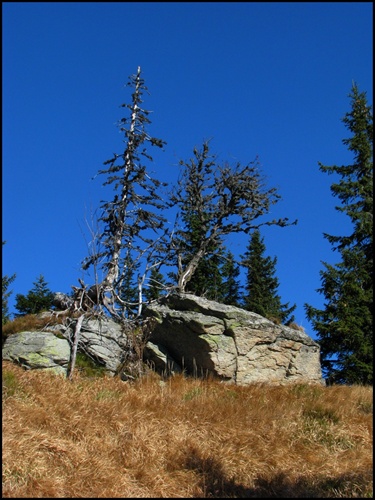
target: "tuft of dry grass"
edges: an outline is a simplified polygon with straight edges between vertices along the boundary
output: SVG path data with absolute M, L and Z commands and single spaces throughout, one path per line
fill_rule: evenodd
M 6 323 L 2 327 L 2 331 L 3 339 L 12 334 L 13 334 L 25 331 L 33 331 L 45 329 L 46 327 L 60 323 L 64 322 L 64 318 L 61 316 L 59 317 L 55 315 L 44 315 L 29 314 L 22 316 L 18 317 Z
M 298 323 L 292 322 L 287 325 L 288 327 L 293 329 L 296 330 L 301 331 L 305 333 L 305 328 L 304 330 L 303 326 L 296 324 Z
M 299 498 L 308 497 L 355 498 L 372 497 L 372 387 L 352 386 L 269 386 L 262 384 L 241 387 L 216 381 L 187 378 L 181 375 L 165 380 L 153 374 L 130 383 L 109 377 L 90 379 L 78 373 L 72 382 L 44 371 L 27 371 L 9 362 L 3 361 L 3 498 L 43 497 L 58 498 L 78 497 L 197 498 Z

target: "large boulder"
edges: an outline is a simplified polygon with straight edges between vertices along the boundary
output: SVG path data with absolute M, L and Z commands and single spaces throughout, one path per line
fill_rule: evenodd
M 168 357 L 168 363 L 180 366 L 189 373 L 200 376 L 213 375 L 223 380 L 241 385 L 246 385 L 256 382 L 290 383 L 295 382 L 324 383 L 321 371 L 319 345 L 303 331 L 289 328 L 283 325 L 278 325 L 257 314 L 235 307 L 222 304 L 189 294 L 175 294 L 163 299 L 162 303 L 150 305 L 145 311 L 146 315 L 154 317 L 157 321 L 150 338 L 152 345 L 146 352 L 149 360 L 154 361 L 155 346 Z
M 86 318 L 83 320 L 79 337 L 78 351 L 84 353 L 90 357 L 100 365 L 106 368 L 110 374 L 115 373 L 120 364 L 124 361 L 125 355 L 128 348 L 128 338 L 121 325 L 113 320 L 105 316 L 98 318 Z M 77 319 L 65 322 L 67 326 L 59 323 L 53 325 L 54 312 L 44 312 L 38 316 L 45 317 L 51 316 L 51 323 L 45 328 L 57 335 L 65 337 L 72 344 L 74 340 L 74 335 Z M 61 306 L 66 304 L 64 297 L 68 297 L 63 294 L 55 294 L 55 298 L 59 298 Z
M 321 371 L 319 345 L 303 331 L 276 324 L 257 314 L 188 294 L 174 294 L 155 304 L 149 305 L 145 310 L 145 316 L 155 318 L 149 340 L 144 350 L 144 359 L 157 371 L 164 374 L 184 371 L 196 376 L 212 375 L 224 381 L 245 385 L 257 382 L 273 382 L 281 384 L 295 382 L 324 383 Z M 3 349 L 3 359 L 14 361 L 28 368 L 50 369 L 58 373 L 66 373 L 70 357 L 70 346 L 73 340 L 76 319 L 67 326 L 51 323 L 41 332 L 24 332 L 11 335 L 6 339 Z M 111 374 L 120 373 L 125 363 L 129 361 L 129 339 L 122 326 L 111 319 L 84 319 L 81 330 L 78 350 L 87 354 Z
M 93 357 L 98 363 L 102 365 L 111 373 L 115 373 L 124 360 L 128 344 L 127 336 L 123 330 L 121 325 L 110 319 L 104 318 L 102 319 L 91 319 L 83 321 L 80 336 L 80 343 L 84 351 Z
M 2 351 L 2 359 L 12 361 L 22 366 L 27 369 L 43 369 L 51 371 L 57 374 L 66 375 L 70 356 L 70 347 L 67 340 L 56 337 L 52 332 L 44 331 L 26 331 L 9 335 L 5 341 Z
M 3 358 L 20 364 L 26 368 L 47 368 L 52 370 L 56 373 L 66 374 L 70 358 L 70 347 L 73 343 L 76 319 L 70 322 L 67 326 L 59 323 L 53 325 L 53 313 L 45 312 L 38 316 L 45 318 L 51 316 L 51 323 L 47 325 L 43 331 L 26 331 L 11 335 L 7 338 L 3 347 Z M 109 375 L 114 375 L 125 359 L 128 349 L 128 339 L 120 324 L 107 318 L 99 319 L 84 319 L 79 338 L 78 351 L 86 354 L 98 364 L 106 369 Z
M 82 325 L 79 338 L 78 351 L 83 352 L 93 359 L 97 364 L 105 367 L 108 372 L 113 375 L 124 361 L 128 345 L 128 339 L 120 324 L 108 318 L 102 318 L 98 319 L 84 319 Z M 56 330 L 66 338 L 73 342 L 76 319 L 67 327 L 60 325 L 55 326 Z

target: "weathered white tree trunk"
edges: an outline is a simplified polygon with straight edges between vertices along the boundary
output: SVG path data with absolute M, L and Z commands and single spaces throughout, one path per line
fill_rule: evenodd
M 114 293 L 114 284 L 118 277 L 119 273 L 119 262 L 122 246 L 123 230 L 124 227 L 123 222 L 126 216 L 127 192 L 123 186 L 119 216 L 115 235 L 113 241 L 113 249 L 109 265 L 109 270 L 102 283 L 105 290 Z M 131 121 L 129 131 L 129 141 L 125 157 L 125 168 L 124 175 L 133 168 L 131 152 L 135 150 L 134 139 L 134 134 L 136 123 L 138 106 L 135 102 L 132 110 Z M 136 79 L 135 96 L 139 94 L 141 68 L 139 66 Z
M 126 323 L 126 310 L 129 304 L 121 298 L 121 284 L 125 278 L 126 265 L 122 256 L 124 251 L 128 252 L 134 248 L 139 249 L 135 244 L 138 237 L 146 242 L 142 237 L 142 230 L 147 229 L 148 219 L 147 211 L 142 209 L 142 203 L 159 208 L 157 200 L 162 199 L 156 195 L 156 202 L 152 201 L 156 192 L 155 188 L 156 182 L 143 172 L 145 167 L 140 164 L 139 155 L 143 155 L 151 159 L 141 148 L 142 143 L 148 141 L 161 148 L 163 141 L 149 136 L 144 129 L 144 123 L 150 122 L 145 116 L 149 113 L 141 108 L 143 90 L 147 89 L 144 85 L 141 76 L 141 68 L 138 67 L 137 75 L 132 75 L 130 84 L 134 89 L 132 96 L 132 104 L 124 105 L 130 109 L 130 124 L 128 116 L 120 121 L 130 125 L 125 132 L 126 139 L 126 147 L 123 155 L 116 155 L 104 164 L 111 164 L 110 169 L 99 172 L 110 174 L 106 184 L 116 182 L 115 189 L 120 191 L 115 197 L 113 201 L 102 205 L 104 215 L 98 220 L 104 222 L 104 232 L 99 235 L 99 243 L 103 245 L 103 251 L 98 253 L 87 260 L 83 269 L 87 269 L 91 264 L 95 265 L 103 258 L 103 276 L 97 279 L 95 285 L 89 289 L 80 280 L 81 288 L 73 287 L 75 296 L 71 311 L 81 314 L 76 324 L 73 343 L 69 378 L 71 379 L 74 371 L 77 351 L 83 319 L 91 314 L 103 314 L 104 307 L 116 320 Z M 140 318 L 142 311 L 142 288 L 148 268 L 138 282 L 138 312 L 136 319 Z M 140 187 L 145 191 L 149 190 L 148 196 L 136 194 L 135 186 L 139 182 Z M 149 188 L 144 179 L 144 175 L 153 182 Z M 151 216 L 150 221 L 151 228 L 155 229 L 156 224 Z M 152 243 L 148 248 L 141 253 L 141 257 L 152 248 Z M 119 156 L 124 163 L 120 165 L 115 164 Z M 123 307 L 122 315 L 117 309 L 118 306 Z M 143 211 L 147 216 L 143 220 Z
M 179 272 L 180 275 L 178 281 L 178 288 L 179 292 L 184 293 L 187 284 L 190 280 L 197 268 L 201 259 L 205 256 L 205 248 L 201 248 L 194 256 L 188 264 L 185 269 Z
M 77 350 L 78 346 L 81 329 L 85 314 L 81 314 L 81 315 L 78 319 L 76 324 L 74 334 L 74 339 L 71 354 L 71 359 L 69 373 L 69 377 L 68 375 L 69 380 L 72 380 L 73 375 L 75 367 L 76 361 Z

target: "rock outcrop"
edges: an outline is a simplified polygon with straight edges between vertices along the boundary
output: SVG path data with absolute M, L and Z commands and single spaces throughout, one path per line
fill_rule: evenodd
M 66 375 L 70 360 L 70 346 L 72 342 L 76 320 L 73 320 L 68 327 L 61 324 L 50 325 L 43 331 L 26 331 L 10 335 L 6 338 L 2 352 L 2 359 L 12 361 L 28 369 L 48 369 L 58 374 Z M 127 347 L 127 337 L 119 324 L 109 319 L 97 320 L 93 319 L 83 321 L 80 334 L 78 351 L 86 354 L 100 366 L 104 367 L 110 375 L 114 375 L 126 357 Z M 44 317 L 49 314 L 52 318 L 50 313 L 42 313 Z
M 121 325 L 108 318 L 99 319 L 85 319 L 82 324 L 79 340 L 78 351 L 85 353 L 99 365 L 104 367 L 109 373 L 113 375 L 124 360 L 128 344 L 128 340 L 126 335 L 123 331 Z M 59 324 L 53 327 L 49 326 L 48 328 L 63 336 L 68 340 L 73 341 L 74 332 L 76 320 L 73 320 L 68 327 Z
M 319 345 L 303 331 L 276 324 L 257 314 L 235 307 L 222 304 L 189 294 L 175 294 L 163 299 L 160 303 L 149 305 L 145 310 L 145 315 L 154 319 L 149 339 L 144 350 L 144 360 L 160 373 L 171 374 L 183 371 L 196 376 L 213 376 L 225 381 L 242 385 L 260 382 L 284 384 L 296 382 L 307 383 L 324 383 L 321 371 Z M 71 320 L 71 325 L 49 324 L 45 331 L 24 332 L 10 335 L 3 346 L 3 359 L 14 361 L 27 368 L 42 368 L 65 374 L 70 360 L 70 353 L 76 320 Z M 122 373 L 125 364 L 129 362 L 129 340 L 121 325 L 110 319 L 84 319 L 81 330 L 78 350 L 85 353 L 99 365 L 105 367 L 109 374 Z
M 147 316 L 153 316 L 157 321 L 145 350 L 145 356 L 157 369 L 166 372 L 181 367 L 189 373 L 200 376 L 212 375 L 226 381 L 242 385 L 246 385 L 256 382 L 290 383 L 295 382 L 324 383 L 321 371 L 319 345 L 303 331 L 289 328 L 283 325 L 277 325 L 257 314 L 238 308 L 222 304 L 189 294 L 168 296 L 161 304 L 150 305 L 145 312 Z
M 56 337 L 52 332 L 46 331 L 26 331 L 13 334 L 6 338 L 2 351 L 2 359 L 12 361 L 22 366 L 27 369 L 43 369 L 51 371 L 57 374 L 66 375 L 70 356 L 70 347 L 67 340 Z
M 108 371 L 114 374 L 120 365 L 124 361 L 127 345 L 127 337 L 119 324 L 110 319 L 91 319 L 83 321 L 80 336 L 80 344 L 83 351 L 89 355 L 101 365 L 105 367 Z M 74 324 L 65 334 L 72 337 Z

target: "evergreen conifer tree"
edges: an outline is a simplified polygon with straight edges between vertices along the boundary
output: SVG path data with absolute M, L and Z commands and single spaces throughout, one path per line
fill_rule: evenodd
M 140 266 L 140 263 L 134 263 L 129 255 L 127 255 L 124 260 L 122 277 L 122 281 L 118 288 L 119 292 L 118 293 L 121 300 L 120 307 L 122 309 L 124 317 L 129 319 L 134 317 L 136 315 L 138 307 L 138 288 L 137 283 L 135 276 Z
M 19 294 L 16 295 L 16 303 L 15 308 L 20 312 L 14 316 L 20 317 L 28 314 L 36 314 L 42 311 L 48 310 L 52 307 L 54 295 L 52 291 L 48 287 L 43 275 L 40 275 L 34 283 L 34 287 L 25 295 Z
M 255 230 L 252 234 L 247 250 L 242 258 L 242 264 L 247 270 L 247 276 L 245 289 L 244 304 L 245 309 L 261 315 L 278 323 L 289 324 L 295 320 L 294 316 L 289 315 L 295 310 L 296 305 L 289 307 L 289 303 L 281 304 L 281 297 L 277 294 L 279 283 L 276 273 L 277 256 L 273 258 L 264 256 L 266 248 L 262 237 L 259 230 Z
M 216 253 L 211 255 L 208 255 L 201 259 L 191 279 L 187 284 L 186 291 L 193 293 L 198 296 L 201 296 L 211 300 L 221 301 L 222 292 L 221 288 L 222 284 L 222 278 L 219 267 L 220 263 L 220 258 Z
M 224 262 L 221 267 L 220 270 L 222 278 L 222 284 L 221 288 L 222 292 L 221 301 L 225 304 L 231 305 L 235 306 L 240 307 L 241 303 L 241 287 L 239 282 L 237 279 L 240 274 L 240 270 L 239 265 L 237 265 L 235 261 L 234 256 L 229 250 L 224 257 Z
M 320 344 L 323 370 L 329 382 L 336 383 L 346 383 L 373 384 L 373 323 L 372 319 L 373 303 L 373 141 L 373 122 L 372 107 L 368 105 L 365 91 L 361 93 L 354 82 L 349 96 L 351 100 L 351 109 L 342 120 L 352 136 L 342 141 L 354 157 L 352 164 L 339 166 L 326 166 L 319 163 L 319 170 L 329 174 L 337 174 L 341 177 L 340 181 L 331 185 L 332 195 L 338 197 L 342 204 L 334 208 L 350 217 L 353 227 L 351 234 L 344 236 L 335 236 L 323 233 L 324 237 L 330 242 L 334 250 L 340 254 L 340 261 L 333 265 L 323 262 L 324 269 L 320 273 L 322 286 L 317 291 L 325 296 L 324 309 L 315 308 L 311 305 L 305 304 L 306 316 L 312 323 Z
M 266 190 L 257 160 L 244 166 L 239 163 L 233 166 L 227 163 L 219 165 L 215 155 L 210 155 L 208 141 L 204 141 L 202 150 L 194 149 L 194 157 L 187 162 L 181 160 L 182 174 L 174 191 L 170 197 L 170 205 L 177 206 L 183 215 L 181 219 L 182 223 L 177 229 L 171 249 L 174 253 L 178 268 L 178 281 L 177 288 L 180 293 L 186 291 L 201 261 L 213 254 L 213 249 L 220 249 L 222 238 L 229 234 L 241 232 L 247 233 L 252 229 L 265 225 L 276 225 L 283 227 L 290 225 L 287 218 L 277 220 L 259 221 L 263 216 L 269 215 L 270 206 L 276 203 L 280 198 L 275 188 Z M 199 229 L 199 236 L 196 247 L 190 247 L 185 243 L 189 241 L 192 221 Z
M 144 295 L 148 301 L 152 301 L 158 299 L 161 295 L 162 292 L 165 288 L 165 282 L 163 274 L 160 271 L 159 267 L 154 266 L 151 269 L 150 275 L 148 281 L 148 286 L 144 288 Z
M 221 242 L 217 239 L 213 239 L 207 246 L 206 254 L 200 260 L 195 271 L 186 287 L 186 291 L 193 293 L 198 296 L 203 296 L 210 300 L 220 300 L 222 279 L 219 271 L 220 261 L 219 255 L 221 247 Z M 186 265 L 191 257 L 198 252 L 202 240 L 205 236 L 205 230 L 200 221 L 197 213 L 183 213 L 182 217 L 185 223 L 184 241 L 183 245 L 184 249 L 184 255 L 182 259 L 183 264 Z
M 15 279 L 16 278 L 16 274 L 14 274 L 10 276 L 6 275 L 2 277 L 2 326 L 10 320 L 9 308 L 8 305 L 8 300 L 12 292 L 12 291 L 8 289 L 11 284 Z M 2 241 L 2 245 L 3 245 L 7 242 L 3 241 Z

